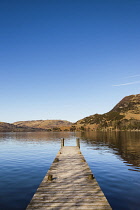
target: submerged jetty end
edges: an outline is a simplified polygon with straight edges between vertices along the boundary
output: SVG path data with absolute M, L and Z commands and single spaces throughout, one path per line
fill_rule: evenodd
M 77 146 L 64 146 L 64 139 L 62 139 L 61 144 L 61 148 L 53 162 L 42 182 L 38 188 L 31 201 L 27 207 L 27 210 L 33 210 L 37 209 L 46 210 L 44 209 L 53 210 L 99 210 L 97 209 L 104 210 L 102 209 L 110 210 L 111 208 L 104 194 L 98 184 L 96 180 L 82 154 L 80 150 L 80 142 L 77 138 Z

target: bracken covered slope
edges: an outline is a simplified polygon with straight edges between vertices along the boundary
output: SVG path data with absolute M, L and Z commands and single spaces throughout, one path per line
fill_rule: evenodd
M 138 95 L 133 95 L 127 96 L 120 101 L 112 110 L 107 113 L 103 114 L 98 114 L 92 115 L 88 117 L 82 119 L 76 122 L 74 125 L 75 126 L 77 130 L 89 130 L 94 129 L 92 130 L 98 129 L 105 130 L 103 129 L 108 129 L 129 130 L 140 129 L 140 94 L 136 94 Z
M 29 132 L 34 131 L 40 131 L 43 129 L 37 129 L 26 127 L 18 126 L 13 124 L 2 122 L 0 122 L 0 132 L 26 132 L 31 131 Z
M 40 120 L 26 121 L 22 121 L 16 122 L 12 124 L 8 123 L 0 122 L 0 132 L 23 131 L 27 132 L 28 131 L 61 131 L 90 130 L 115 130 L 113 129 L 120 130 L 140 130 L 140 94 L 136 94 L 138 95 L 133 95 L 127 96 L 120 101 L 112 110 L 104 114 L 97 114 L 86 117 L 80 120 L 75 123 L 72 123 L 68 121 L 62 120 Z
M 15 125 L 23 127 L 36 128 L 38 128 L 47 130 L 51 130 L 56 131 L 69 129 L 72 124 L 71 122 L 63 120 L 34 120 L 32 121 L 21 121 L 13 123 Z

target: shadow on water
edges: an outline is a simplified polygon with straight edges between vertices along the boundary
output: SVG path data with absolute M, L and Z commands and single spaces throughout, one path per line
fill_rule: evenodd
M 84 155 L 101 188 L 105 194 L 109 202 L 114 210 L 139 210 L 140 204 L 140 160 L 140 132 L 83 132 L 76 135 L 81 138 L 81 148 Z
M 0 133 L 0 177 L 0 210 L 13 210 L 17 209 L 24 210 L 30 201 L 37 188 L 41 182 L 57 153 L 60 148 L 60 138 L 66 138 L 65 145 L 68 146 L 75 146 L 75 140 L 78 136 L 81 140 L 81 150 L 87 161 L 98 182 L 114 210 L 134 209 L 135 210 L 139 209 L 140 203 L 140 148 L 140 132 L 27 132 L 29 133 L 22 132 L 18 133 Z
M 4 132 L 2 133 L 1 131 L 0 136 L 0 141 L 5 141 L 10 140 L 10 139 L 19 141 L 19 140 L 24 142 L 29 141 L 27 142 L 32 141 L 36 142 L 45 141 L 50 142 L 55 141 L 60 142 L 58 141 L 62 138 L 64 138 L 68 140 L 75 136 L 75 133 L 71 132 Z
M 140 173 L 140 132 L 85 132 L 84 134 L 84 132 L 80 134 L 80 136 L 83 142 L 91 146 L 97 147 L 95 148 L 98 149 L 99 147 L 102 148 L 105 146 L 106 146 L 111 149 L 113 149 L 113 152 L 117 155 L 121 157 L 124 161 L 126 163 L 129 165 L 129 164 L 134 167 L 134 170 L 139 171 Z M 129 169 L 132 170 L 133 170 L 133 169 Z

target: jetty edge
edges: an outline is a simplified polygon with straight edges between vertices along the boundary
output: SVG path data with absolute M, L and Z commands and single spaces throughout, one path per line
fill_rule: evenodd
M 108 210 L 112 209 L 100 187 L 80 150 L 80 141 L 78 138 L 76 141 L 78 146 L 64 146 L 64 138 L 61 141 L 61 148 L 57 154 L 50 168 L 44 178 L 33 197 L 26 209 L 27 210 L 33 210 L 37 209 L 46 210 L 44 209 L 53 210 L 99 210 L 97 209 L 104 210 Z

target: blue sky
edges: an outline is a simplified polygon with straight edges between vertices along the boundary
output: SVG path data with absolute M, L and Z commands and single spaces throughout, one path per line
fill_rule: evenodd
M 13 122 L 22 120 L 59 119 L 68 120 L 74 122 L 84 117 L 97 113 L 103 113 L 107 112 L 111 109 L 124 97 L 128 95 L 140 93 L 140 8 L 140 0 L 37 0 L 1 0 L 0 3 L 0 121 L 7 122 Z

